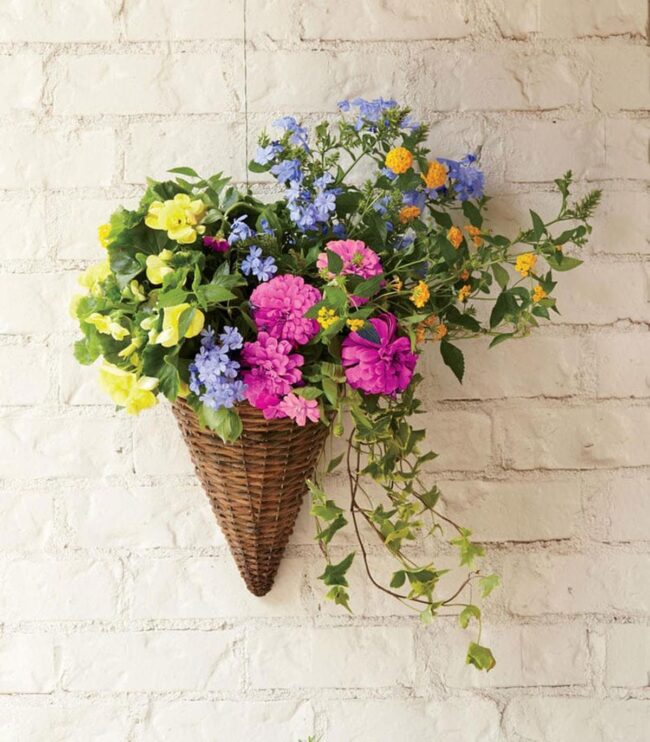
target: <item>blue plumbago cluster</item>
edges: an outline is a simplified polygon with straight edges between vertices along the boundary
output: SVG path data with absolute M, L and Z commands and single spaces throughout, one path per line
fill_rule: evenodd
M 199 397 L 204 404 L 212 409 L 231 408 L 237 403 L 244 400 L 246 387 L 242 380 L 238 379 L 240 364 L 231 358 L 231 353 L 243 347 L 243 337 L 236 328 L 227 325 L 215 341 L 215 331 L 209 327 L 201 333 L 201 347 L 189 367 L 190 377 L 189 389 Z
M 484 188 L 484 174 L 475 164 L 477 157 L 472 154 L 468 154 L 459 161 L 440 158 L 437 160 L 447 166 L 449 173 L 449 177 L 452 182 L 455 194 L 459 201 L 464 201 L 470 199 L 478 199 L 482 197 Z
M 231 246 L 240 241 L 248 239 L 254 236 L 255 234 L 254 230 L 246 223 L 247 215 L 244 215 L 233 220 L 228 238 L 228 242 Z
M 272 256 L 263 257 L 261 248 L 252 244 L 249 249 L 248 255 L 243 260 L 240 267 L 242 273 L 246 276 L 254 275 L 261 283 L 267 281 L 276 273 L 278 269 L 274 259 Z

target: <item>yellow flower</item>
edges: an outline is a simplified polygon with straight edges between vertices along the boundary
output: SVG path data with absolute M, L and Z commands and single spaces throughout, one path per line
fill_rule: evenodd
M 547 292 L 543 289 L 541 285 L 537 284 L 533 290 L 532 299 L 533 302 L 538 302 L 548 296 Z
M 459 248 L 463 239 L 462 231 L 456 226 L 452 226 L 447 233 L 447 238 L 454 248 L 457 249 Z
M 439 188 L 445 184 L 447 177 L 447 168 L 441 163 L 437 161 L 433 161 L 428 163 L 428 168 L 426 173 L 421 175 L 422 180 L 424 181 L 427 188 L 432 189 Z
M 130 334 L 128 329 L 124 327 L 110 317 L 110 315 L 103 315 L 93 311 L 84 321 L 89 324 L 93 325 L 100 333 L 111 335 L 115 340 L 120 341 Z
M 426 328 L 421 324 L 416 327 L 415 337 L 417 344 L 421 344 L 425 341 L 426 337 Z
M 432 327 L 435 323 L 437 320 L 437 315 L 433 314 L 423 320 L 422 324 L 426 327 Z
M 183 338 L 189 338 L 194 337 L 200 333 L 203 328 L 205 319 L 203 312 L 197 308 L 193 308 L 187 303 L 180 304 L 164 308 L 162 331 L 158 334 L 153 342 L 156 344 L 160 344 L 164 347 L 173 347 Z M 181 337 L 179 325 L 181 317 L 185 311 L 192 308 L 193 314 L 188 327 L 184 334 Z
M 392 279 L 391 284 L 396 291 L 401 291 L 403 287 L 403 283 L 401 279 L 397 276 Z
M 430 295 L 429 287 L 424 281 L 420 281 L 411 293 L 410 300 L 418 308 L 422 308 L 429 299 Z
M 442 340 L 447 334 L 448 330 L 446 326 L 447 325 L 441 324 L 436 328 L 436 336 L 438 340 Z
M 405 223 L 420 216 L 421 212 L 420 208 L 416 206 L 412 205 L 413 206 L 406 206 L 402 207 L 399 213 L 399 219 L 401 223 Z
M 108 259 L 87 268 L 78 279 L 78 283 L 92 295 L 96 295 L 102 291 L 99 284 L 105 280 L 111 273 Z
M 482 246 L 483 242 L 481 235 L 481 231 L 479 228 L 469 224 L 466 228 L 467 232 L 470 236 L 474 245 L 478 247 Z
M 412 166 L 413 160 L 413 156 L 410 151 L 403 147 L 397 147 L 388 152 L 385 159 L 385 164 L 394 174 L 401 174 L 406 172 Z
M 187 398 L 190 393 L 190 389 L 188 384 L 180 379 L 179 386 L 178 396 L 182 398 Z
M 143 341 L 141 338 L 134 338 L 129 345 L 118 353 L 118 356 L 124 359 L 126 359 L 133 355 L 138 348 L 142 345 Z
M 151 203 L 144 223 L 152 229 L 166 231 L 168 238 L 182 244 L 191 244 L 196 241 L 197 235 L 205 233 L 205 226 L 199 224 L 206 211 L 206 206 L 201 199 L 192 200 L 189 195 L 180 193 L 176 195 L 174 199 L 163 202 L 155 201 Z
M 347 319 L 346 322 L 347 326 L 353 331 L 355 332 L 361 329 L 365 325 L 364 320 L 358 319 Z
M 322 329 L 326 329 L 332 325 L 340 319 L 334 310 L 323 307 L 318 311 L 317 321 L 322 328 Z
M 146 275 L 151 284 L 158 285 L 162 284 L 164 276 L 174 271 L 168 264 L 173 256 L 172 250 L 164 249 L 157 255 L 149 255 L 146 259 Z
M 111 229 L 111 225 L 107 223 L 108 224 L 103 224 L 98 227 L 98 235 L 99 241 L 102 247 L 106 249 L 108 247 Z
M 537 256 L 532 253 L 523 253 L 518 256 L 516 260 L 515 269 L 518 272 L 524 277 L 528 276 L 530 272 L 534 268 L 537 261 Z
M 153 377 L 138 377 L 133 373 L 124 370 L 105 362 L 100 370 L 99 375 L 100 384 L 116 404 L 124 406 L 129 414 L 138 414 L 141 410 L 149 408 L 158 403 L 153 391 L 158 384 L 158 379 Z
M 140 284 L 137 280 L 134 279 L 129 282 L 128 287 L 133 297 L 139 301 L 142 302 L 146 301 L 146 296 Z
M 462 302 L 466 301 L 472 292 L 471 286 L 469 284 L 462 286 L 458 293 L 458 300 Z

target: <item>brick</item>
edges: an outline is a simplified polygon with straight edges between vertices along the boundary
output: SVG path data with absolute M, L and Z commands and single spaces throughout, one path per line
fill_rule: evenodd
M 650 254 L 650 192 L 618 191 L 606 191 L 593 219 L 594 232 L 591 238 L 596 252 L 618 254 Z
M 650 121 L 642 119 L 607 119 L 605 123 L 606 149 L 606 159 L 604 168 L 597 167 L 593 164 L 589 171 L 589 176 L 597 179 L 622 178 L 636 180 L 646 180 L 650 178 Z
M 197 121 L 166 122 L 162 124 L 138 123 L 130 127 L 125 162 L 125 180 L 132 183 L 144 183 L 147 176 L 162 179 L 171 177 L 167 172 L 171 167 L 186 166 L 192 167 L 200 174 L 206 176 L 221 172 L 240 182 L 246 178 L 246 167 L 244 147 L 244 126 L 242 121 L 222 122 L 201 119 Z M 206 142 L 215 142 L 217 146 L 206 148 Z
M 646 407 L 601 405 L 586 407 L 566 407 L 562 409 L 551 407 L 528 407 L 524 414 L 512 409 L 499 411 L 496 417 L 497 438 L 502 442 L 503 464 L 509 468 L 520 470 L 535 469 L 580 469 L 607 468 L 615 466 L 642 466 L 650 463 L 650 453 L 646 445 L 644 436 L 650 434 L 650 410 Z
M 41 404 L 47 400 L 51 393 L 50 363 L 48 349 L 42 345 L 30 345 L 24 346 L 11 345 L 2 347 L 3 364 L 0 368 L 0 405 L 19 405 L 23 406 Z
M 81 633 L 61 639 L 62 687 L 69 691 L 100 691 L 123 692 L 150 691 L 207 691 L 237 689 L 241 680 L 241 668 L 233 650 L 239 634 L 231 631 L 189 631 L 155 631 L 112 633 Z
M 0 130 L 0 188 L 42 188 L 95 187 L 109 185 L 112 177 L 115 153 L 115 134 L 109 128 L 93 129 L 87 127 L 78 131 L 55 130 L 43 132 L 30 128 L 2 126 Z
M 403 65 L 396 64 L 395 58 L 387 53 L 373 53 L 373 65 L 367 65 L 367 54 L 362 52 L 336 51 L 268 51 L 258 50 L 248 54 L 248 82 L 249 110 L 254 113 L 265 113 L 269 110 L 281 110 L 288 113 L 309 112 L 333 112 L 341 99 L 362 96 L 366 98 L 385 96 L 387 90 L 406 90 L 406 70 Z M 277 80 L 282 80 L 282 86 L 278 87 Z M 310 85 L 304 86 L 307 78 Z
M 14 54 L 0 55 L 0 114 L 7 114 L 17 111 L 34 111 L 39 107 L 44 83 L 43 69 L 41 57 L 33 52 L 20 52 Z
M 68 544 L 78 548 L 133 548 L 137 549 L 214 547 L 224 543 L 206 497 L 198 486 L 171 486 L 148 487 L 134 486 L 125 487 L 98 488 L 90 492 L 69 491 L 63 496 Z
M 57 61 L 57 83 L 53 93 L 54 109 L 57 114 L 112 114 L 121 115 L 147 113 L 209 113 L 240 110 L 242 103 L 240 95 L 243 88 L 242 68 L 240 64 L 233 64 L 232 55 L 211 56 L 204 54 L 183 53 L 164 55 L 112 55 L 62 56 Z
M 161 476 L 172 475 L 190 475 L 194 473 L 194 468 L 187 449 L 170 408 L 166 404 L 164 409 L 159 411 L 159 414 L 141 415 L 135 421 L 133 438 L 135 466 L 136 473 L 143 475 Z
M 633 46 L 629 44 L 613 44 L 593 50 L 591 65 L 593 72 L 593 101 L 595 106 L 602 111 L 634 110 L 638 109 L 645 110 L 650 108 L 650 49 L 646 46 Z
M 60 400 L 67 405 L 74 406 L 84 405 L 103 406 L 107 408 L 114 408 L 113 402 L 100 386 L 98 380 L 98 373 L 101 361 L 91 366 L 83 366 L 78 363 L 73 354 L 73 347 L 71 345 L 61 350 L 58 359 Z
M 560 280 L 554 292 L 561 315 L 561 322 L 572 324 L 608 324 L 624 319 L 647 321 L 650 317 L 650 289 L 649 274 L 644 263 L 603 263 L 587 260 L 585 264 L 565 276 L 559 276 Z
M 79 41 L 85 42 L 106 41 L 117 38 L 118 26 L 112 14 L 110 0 L 68 0 L 64 3 L 53 0 L 20 0 L 20 2 L 4 3 L 0 11 L 0 41 L 17 41 L 56 42 Z
M 513 555 L 506 558 L 503 576 L 504 593 L 511 611 L 516 614 L 530 616 L 554 613 L 572 614 L 647 611 L 650 606 L 650 597 L 645 587 L 650 576 L 650 556 L 641 554 L 627 554 L 611 553 L 601 557 L 595 557 L 583 555 L 558 556 L 543 554 L 525 556 Z
M 646 541 L 650 539 L 647 526 L 650 516 L 650 478 L 642 476 L 634 478 L 618 478 L 613 480 L 610 493 L 605 503 L 605 514 L 608 525 L 607 534 L 609 540 L 618 541 Z
M 189 0 L 180 5 L 172 0 L 137 0 L 126 4 L 124 11 L 125 15 L 125 35 L 128 40 L 135 41 L 158 39 L 163 40 L 189 40 L 242 39 L 244 31 L 244 16 L 242 0 L 220 0 L 216 3 L 212 0 Z
M 35 417 L 25 413 L 3 414 L 0 420 L 0 467 L 4 477 L 22 479 L 56 477 L 97 477 L 113 474 L 123 474 L 131 471 L 130 453 L 125 451 L 124 427 L 119 420 L 53 418 Z
M 344 40 L 363 41 L 437 39 L 458 39 L 469 33 L 468 21 L 461 2 L 457 0 L 413 0 L 406 9 L 400 0 L 371 0 L 352 4 L 343 0 L 332 0 L 322 4 L 305 4 L 301 15 L 302 27 L 301 38 L 319 40 Z
M 48 559 L 38 555 L 32 557 L 1 562 L 0 567 L 0 608 L 5 621 L 33 620 L 109 619 L 115 618 L 119 597 L 120 567 L 116 564 L 104 561 L 85 559 L 63 560 Z
M 495 671 L 488 673 L 479 673 L 465 662 L 468 642 L 472 639 L 468 632 L 456 627 L 434 627 L 433 631 L 427 631 L 424 637 L 424 649 L 426 660 L 423 677 L 427 686 L 432 676 L 439 676 L 447 687 L 454 688 L 543 687 L 585 685 L 588 681 L 588 668 L 587 633 L 584 626 L 573 624 L 562 624 L 550 626 L 522 625 L 508 623 L 501 626 L 487 625 L 483 627 L 482 642 L 490 647 L 497 661 Z
M 374 627 L 365 626 L 337 628 L 302 628 L 298 642 L 293 628 L 260 628 L 249 638 L 250 680 L 253 688 L 323 688 L 327 687 L 376 688 L 413 685 L 414 671 L 414 649 L 412 632 L 408 628 Z
M 604 397 L 647 397 L 650 393 L 650 371 L 646 362 L 650 354 L 650 333 L 645 333 L 635 333 L 596 335 L 594 339 L 598 395 Z
M 565 57 L 547 54 L 535 55 L 507 52 L 468 53 L 464 50 L 456 53 L 441 49 L 423 54 L 422 62 L 424 71 L 418 93 L 422 99 L 430 99 L 433 79 L 433 102 L 436 110 L 447 111 L 498 110 L 543 110 L 578 104 L 583 96 L 584 74 L 578 72 L 573 61 Z
M 0 275 L 0 333 L 9 334 L 44 334 L 56 330 L 60 325 L 61 319 L 66 317 L 68 308 L 65 297 L 72 297 L 75 280 L 73 274 L 55 273 L 22 273 Z
M 528 696 L 511 700 L 506 707 L 504 720 L 507 732 L 531 742 L 577 742 L 598 742 L 606 740 L 625 740 L 629 742 L 645 742 L 647 738 L 647 729 L 650 722 L 650 709 L 644 700 L 617 700 L 613 699 Z
M 12 230 L 4 230 L 0 236 L 0 258 L 2 262 L 18 260 L 42 260 L 47 257 L 49 246 L 46 234 L 46 221 L 44 199 L 37 197 L 27 197 L 23 196 L 17 199 L 0 201 L 0 223 L 6 224 L 15 223 L 20 224 L 21 234 L 21 239 L 17 239 Z
M 577 393 L 580 388 L 581 350 L 575 337 L 551 337 L 535 335 L 490 349 L 487 340 L 479 338 L 456 343 L 465 355 L 465 374 L 462 385 L 443 364 L 437 344 L 427 345 L 421 361 L 422 372 L 427 380 L 426 397 L 432 400 L 482 399 L 543 396 L 550 397 L 562 397 Z
M 414 740 L 443 739 L 447 742 L 465 742 L 470 739 L 485 742 L 495 742 L 500 738 L 498 708 L 492 700 L 475 697 L 468 699 L 449 698 L 432 700 L 416 699 L 349 699 L 324 701 L 326 720 L 326 738 L 348 742 L 391 742 L 406 738 Z
M 54 642 L 52 636 L 29 634 L 4 634 L 0 639 L 0 693 L 48 693 L 54 690 L 56 679 L 54 656 Z
M 2 551 L 17 550 L 27 550 L 32 551 L 44 548 L 51 537 L 54 523 L 54 508 L 52 495 L 45 492 L 19 492 L 3 491 L 0 501 L 0 543 Z
M 142 729 L 142 736 L 137 737 L 138 742 L 178 742 L 185 740 L 196 742 L 214 742 L 215 729 L 223 740 L 254 739 L 259 738 L 260 730 L 264 729 L 264 742 L 285 742 L 289 740 L 306 739 L 313 730 L 313 711 L 308 701 L 233 701 L 215 700 L 217 701 L 153 702 Z
M 415 419 L 415 427 L 427 429 L 427 436 L 425 445 L 437 452 L 439 456 L 430 466 L 434 471 L 453 470 L 474 471 L 481 470 L 488 466 L 492 458 L 491 425 L 490 417 L 486 413 L 463 410 L 450 411 L 446 410 L 437 410 Z
M 608 686 L 642 688 L 647 687 L 650 670 L 650 626 L 627 624 L 610 626 L 607 630 L 606 682 Z
M 580 521 L 581 511 L 581 500 L 579 482 L 570 479 L 548 481 L 449 481 L 440 483 L 447 514 L 456 521 L 471 529 L 475 539 L 479 541 L 527 541 L 567 539 L 575 535 Z

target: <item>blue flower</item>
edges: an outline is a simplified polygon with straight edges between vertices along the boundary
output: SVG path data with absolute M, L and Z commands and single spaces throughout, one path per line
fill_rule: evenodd
M 386 167 L 382 167 L 380 170 L 381 175 L 382 175 L 392 181 L 398 177 L 396 173 L 393 172 L 393 171 Z
M 358 109 L 358 117 L 354 127 L 358 131 L 365 125 L 371 124 L 368 128 L 372 131 L 375 127 L 371 125 L 379 123 L 385 111 L 393 108 L 397 106 L 397 102 L 392 99 L 377 98 L 370 101 L 360 98 L 356 98 L 350 103 Z
M 274 159 L 276 154 L 280 153 L 284 150 L 281 144 L 274 142 L 265 147 L 259 147 L 255 156 L 254 161 L 261 165 L 266 165 Z
M 440 158 L 439 161 L 447 166 L 449 171 L 449 178 L 452 182 L 454 191 L 458 200 L 463 201 L 470 199 L 478 199 L 483 195 L 484 183 L 484 173 L 474 165 L 477 156 L 469 154 L 459 161 L 450 160 Z
M 342 100 L 337 103 L 337 106 L 341 112 L 348 112 L 350 109 L 350 101 L 348 100 Z
M 296 159 L 291 160 L 284 160 L 271 168 L 271 172 L 276 178 L 278 180 L 285 183 L 292 181 L 301 182 L 302 178 L 302 175 L 300 167 L 300 161 Z
M 262 218 L 260 222 L 261 230 L 262 233 L 268 235 L 273 235 L 274 231 L 271 227 L 268 220 L 266 218 Z
M 332 231 L 334 235 L 340 239 L 346 238 L 347 234 L 346 227 L 342 224 L 338 223 L 333 226 Z
M 273 122 L 273 125 L 283 129 L 291 133 L 289 140 L 291 144 L 302 147 L 305 151 L 309 151 L 308 142 L 308 133 L 307 129 L 301 126 L 294 117 L 289 116 L 285 116 Z
M 237 403 L 245 399 L 246 386 L 242 380 L 232 380 L 220 379 L 212 384 L 200 397 L 201 401 L 208 407 L 214 409 L 219 409 L 223 408 L 230 409 Z
M 219 339 L 224 347 L 230 351 L 242 348 L 243 344 L 243 338 L 240 332 L 235 327 L 229 326 L 224 326 L 222 333 L 219 335 Z
M 235 219 L 232 224 L 230 233 L 228 237 L 228 243 L 232 245 L 239 241 L 248 239 L 256 233 L 245 223 L 248 215 L 244 215 Z
M 240 343 L 237 347 L 241 347 L 242 338 L 238 331 L 231 327 L 225 327 L 220 339 L 227 335 L 229 344 L 218 345 L 214 343 L 215 331 L 209 327 L 202 332 L 201 347 L 194 360 L 189 366 L 190 378 L 189 386 L 191 391 L 198 396 L 202 402 L 212 409 L 229 408 L 245 398 L 246 385 L 238 378 L 240 364 L 229 357 L 229 350 L 236 348 L 231 344 L 239 338 Z
M 241 264 L 241 272 L 247 276 L 253 275 L 261 282 L 268 281 L 271 277 L 278 270 L 273 256 L 262 257 L 262 248 L 253 245 L 249 249 L 249 253 L 244 259 Z
M 334 181 L 334 177 L 331 173 L 327 172 L 314 180 L 314 187 L 318 189 L 324 189 L 330 184 Z
M 333 192 L 324 190 L 317 194 L 314 200 L 314 206 L 319 221 L 323 222 L 328 220 L 331 212 L 334 212 L 336 208 L 336 197 Z
M 404 205 L 415 206 L 419 208 L 422 213 L 424 209 L 426 201 L 426 197 L 424 193 L 416 190 L 404 192 L 402 201 Z
M 404 129 L 408 129 L 413 132 L 418 130 L 422 124 L 415 122 L 411 116 L 407 114 L 400 123 L 400 128 Z
M 384 216 L 387 212 L 387 208 L 390 197 L 388 196 L 384 196 L 377 201 L 372 208 L 379 214 Z

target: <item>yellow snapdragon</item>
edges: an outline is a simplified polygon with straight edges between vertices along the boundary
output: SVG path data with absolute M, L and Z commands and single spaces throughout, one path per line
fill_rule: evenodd
M 149 255 L 146 259 L 146 275 L 151 284 L 158 285 L 162 284 L 164 276 L 174 271 L 168 264 L 173 257 L 172 250 L 164 249 L 157 255 Z
M 200 333 L 204 326 L 205 317 L 202 311 L 197 308 L 193 308 L 193 315 L 186 331 L 181 337 L 180 332 L 180 321 L 181 317 L 186 310 L 191 309 L 191 305 L 187 303 L 183 303 L 169 307 L 165 307 L 163 316 L 162 331 L 156 335 L 154 343 L 162 345 L 164 347 L 173 347 L 183 338 L 189 338 L 194 337 Z
M 94 312 L 83 320 L 89 324 L 94 326 L 100 333 L 111 335 L 114 339 L 118 341 L 122 340 L 130 334 L 129 330 L 116 321 L 109 315 L 103 315 L 97 312 Z
M 168 238 L 182 244 L 191 244 L 195 242 L 198 235 L 205 233 L 205 226 L 199 224 L 207 209 L 205 203 L 199 199 L 192 200 L 189 195 L 180 193 L 172 199 L 164 202 L 155 201 L 150 204 L 145 223 L 151 229 L 166 231 Z
M 141 411 L 156 405 L 158 401 L 153 393 L 158 384 L 158 378 L 143 376 L 139 377 L 134 373 L 123 370 L 106 362 L 102 366 L 99 373 L 99 380 L 102 387 L 116 404 L 123 406 L 129 414 L 137 414 Z

